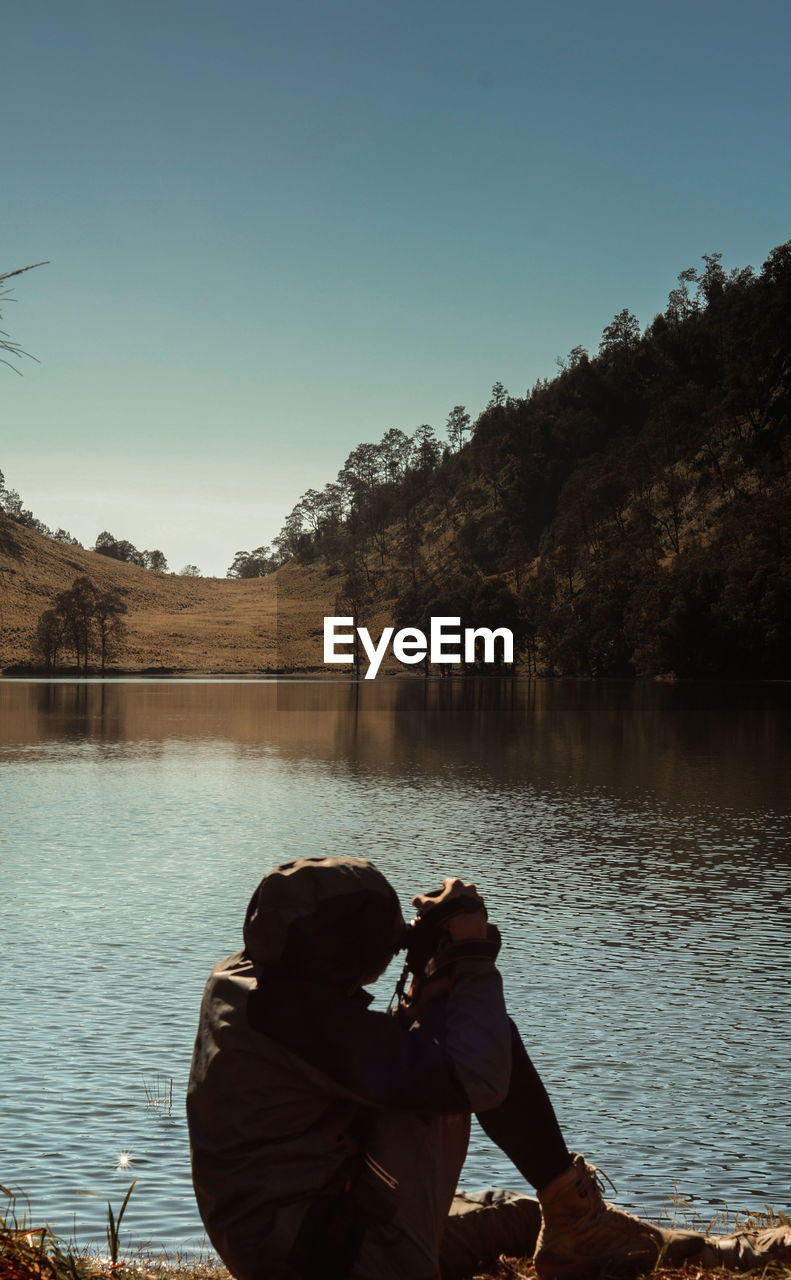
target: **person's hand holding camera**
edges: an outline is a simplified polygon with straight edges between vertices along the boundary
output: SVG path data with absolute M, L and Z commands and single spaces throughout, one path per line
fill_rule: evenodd
M 487 912 L 483 899 L 473 884 L 464 882 L 457 877 L 446 877 L 440 890 L 417 895 L 411 900 L 418 914 L 406 931 L 407 970 L 414 975 L 405 1001 L 411 1012 L 420 1009 L 425 1003 L 450 991 L 453 971 L 460 961 L 495 958 L 499 949 L 500 938 L 497 929 L 487 923 Z
M 438 910 L 443 922 L 442 929 L 454 942 L 470 939 L 486 939 L 487 914 L 483 899 L 478 893 L 473 883 L 463 883 L 458 877 L 448 877 L 443 880 L 442 889 L 426 894 L 418 894 L 411 900 L 420 919 L 424 920 L 434 911 Z

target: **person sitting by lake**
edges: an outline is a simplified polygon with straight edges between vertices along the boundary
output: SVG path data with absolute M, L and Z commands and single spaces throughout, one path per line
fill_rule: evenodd
M 546 1090 L 506 1010 L 496 959 L 501 941 L 474 886 L 448 877 L 439 892 L 414 897 L 418 919 L 407 929 L 394 889 L 370 861 L 348 857 L 291 861 L 266 875 L 252 896 L 243 926 L 244 948 L 214 968 L 204 992 L 187 1096 L 193 1182 L 200 1212 L 213 1246 L 237 1280 L 437 1280 L 451 1280 L 497 1262 L 498 1255 L 534 1256 L 539 1280 L 588 1280 L 604 1272 L 630 1277 L 650 1271 L 660 1257 L 668 1265 L 704 1255 L 704 1237 L 648 1224 L 604 1202 L 595 1168 L 567 1148 Z M 459 1196 L 455 1190 L 467 1149 L 472 1114 L 536 1192 L 537 1198 L 505 1191 Z M 392 1013 L 374 1012 L 364 987 L 377 979 L 404 944 L 413 980 Z

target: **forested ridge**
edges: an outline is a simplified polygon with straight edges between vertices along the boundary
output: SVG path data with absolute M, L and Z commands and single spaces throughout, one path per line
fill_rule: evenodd
M 761 269 L 723 269 L 719 254 L 704 255 L 702 270 L 683 270 L 663 312 L 641 333 L 637 319 L 625 309 L 606 327 L 595 357 L 577 346 L 563 362 L 558 376 L 515 398 L 496 382 L 488 405 L 473 424 L 462 405 L 452 409 L 444 448 L 427 425 L 410 437 L 393 427 L 378 444 L 360 444 L 349 456 L 336 481 L 302 496 L 272 547 L 239 553 L 228 575 L 267 574 L 286 560 L 322 563 L 338 580 L 337 609 L 363 619 L 382 600 L 396 601 L 394 623 L 423 626 L 432 614 L 458 615 L 467 626 L 512 626 L 520 640 L 523 670 L 583 676 L 662 675 L 785 678 L 791 675 L 791 493 L 789 489 L 789 408 L 791 393 L 791 241 L 773 250 Z
M 302 566 L 310 566 L 310 592 L 333 600 L 335 613 L 427 629 L 430 616 L 460 616 L 462 626 L 512 627 L 523 672 L 560 675 L 785 678 L 791 677 L 791 495 L 789 483 L 789 425 L 791 401 L 791 241 L 773 250 L 758 273 L 749 267 L 725 271 L 718 254 L 704 255 L 702 268 L 683 270 L 663 312 L 641 333 L 637 319 L 624 309 L 607 325 L 595 356 L 576 346 L 563 361 L 558 375 L 515 397 L 497 382 L 485 409 L 474 422 L 462 404 L 450 409 L 445 442 L 425 423 L 411 437 L 392 426 L 378 443 L 362 443 L 352 450 L 334 481 L 302 495 L 272 545 L 237 554 L 227 577 L 250 579 L 285 569 L 293 592 Z M 94 562 L 65 530 L 51 531 L 32 515 L 0 476 L 0 617 L 16 663 L 21 646 L 36 647 L 35 620 L 72 586 L 75 572 L 95 578 L 99 592 L 131 589 L 122 573 L 118 582 L 98 567 L 122 561 L 160 571 L 141 577 L 139 591 L 167 598 L 164 557 L 100 533 Z M 30 591 L 18 541 L 24 532 L 46 534 L 70 561 L 37 552 L 53 571 Z M 176 663 L 171 651 L 139 643 L 142 662 Z M 236 668 L 224 647 L 210 653 L 213 666 Z M 26 620 L 11 624 L 12 604 L 25 596 Z M 222 606 L 231 607 L 233 584 L 228 582 Z

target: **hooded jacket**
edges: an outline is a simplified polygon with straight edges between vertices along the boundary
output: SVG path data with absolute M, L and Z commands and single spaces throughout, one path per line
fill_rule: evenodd
M 446 996 L 430 1003 L 420 1017 L 374 1012 L 360 982 L 380 969 L 398 947 L 403 924 L 396 895 L 382 874 L 367 860 L 326 858 L 293 861 L 267 875 L 253 894 L 244 923 L 244 948 L 218 964 L 209 977 L 202 1002 L 187 1097 L 193 1180 L 200 1213 L 214 1247 L 235 1276 L 259 1275 L 262 1255 L 268 1257 L 268 1275 L 288 1274 L 287 1261 L 304 1216 L 316 1197 L 343 1184 L 364 1154 L 367 1124 L 379 1109 L 467 1114 L 499 1105 L 507 1093 L 510 1070 L 510 1028 L 491 948 L 451 947 L 443 970 L 451 984 Z

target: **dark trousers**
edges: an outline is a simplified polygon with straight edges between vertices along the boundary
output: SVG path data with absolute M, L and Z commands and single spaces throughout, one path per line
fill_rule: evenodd
M 494 1262 L 501 1253 L 513 1256 L 532 1255 L 542 1220 L 537 1200 L 511 1191 L 490 1191 L 471 1196 L 456 1193 L 469 1139 L 470 1114 L 431 1114 L 383 1110 L 373 1121 L 364 1165 L 351 1190 L 309 1217 L 302 1241 L 314 1259 L 301 1274 L 331 1280 L 427 1280 L 456 1280 Z M 512 1022 L 512 1069 L 508 1095 L 500 1106 L 476 1116 L 484 1130 L 534 1189 L 540 1190 L 568 1167 L 571 1160 L 547 1092 Z

